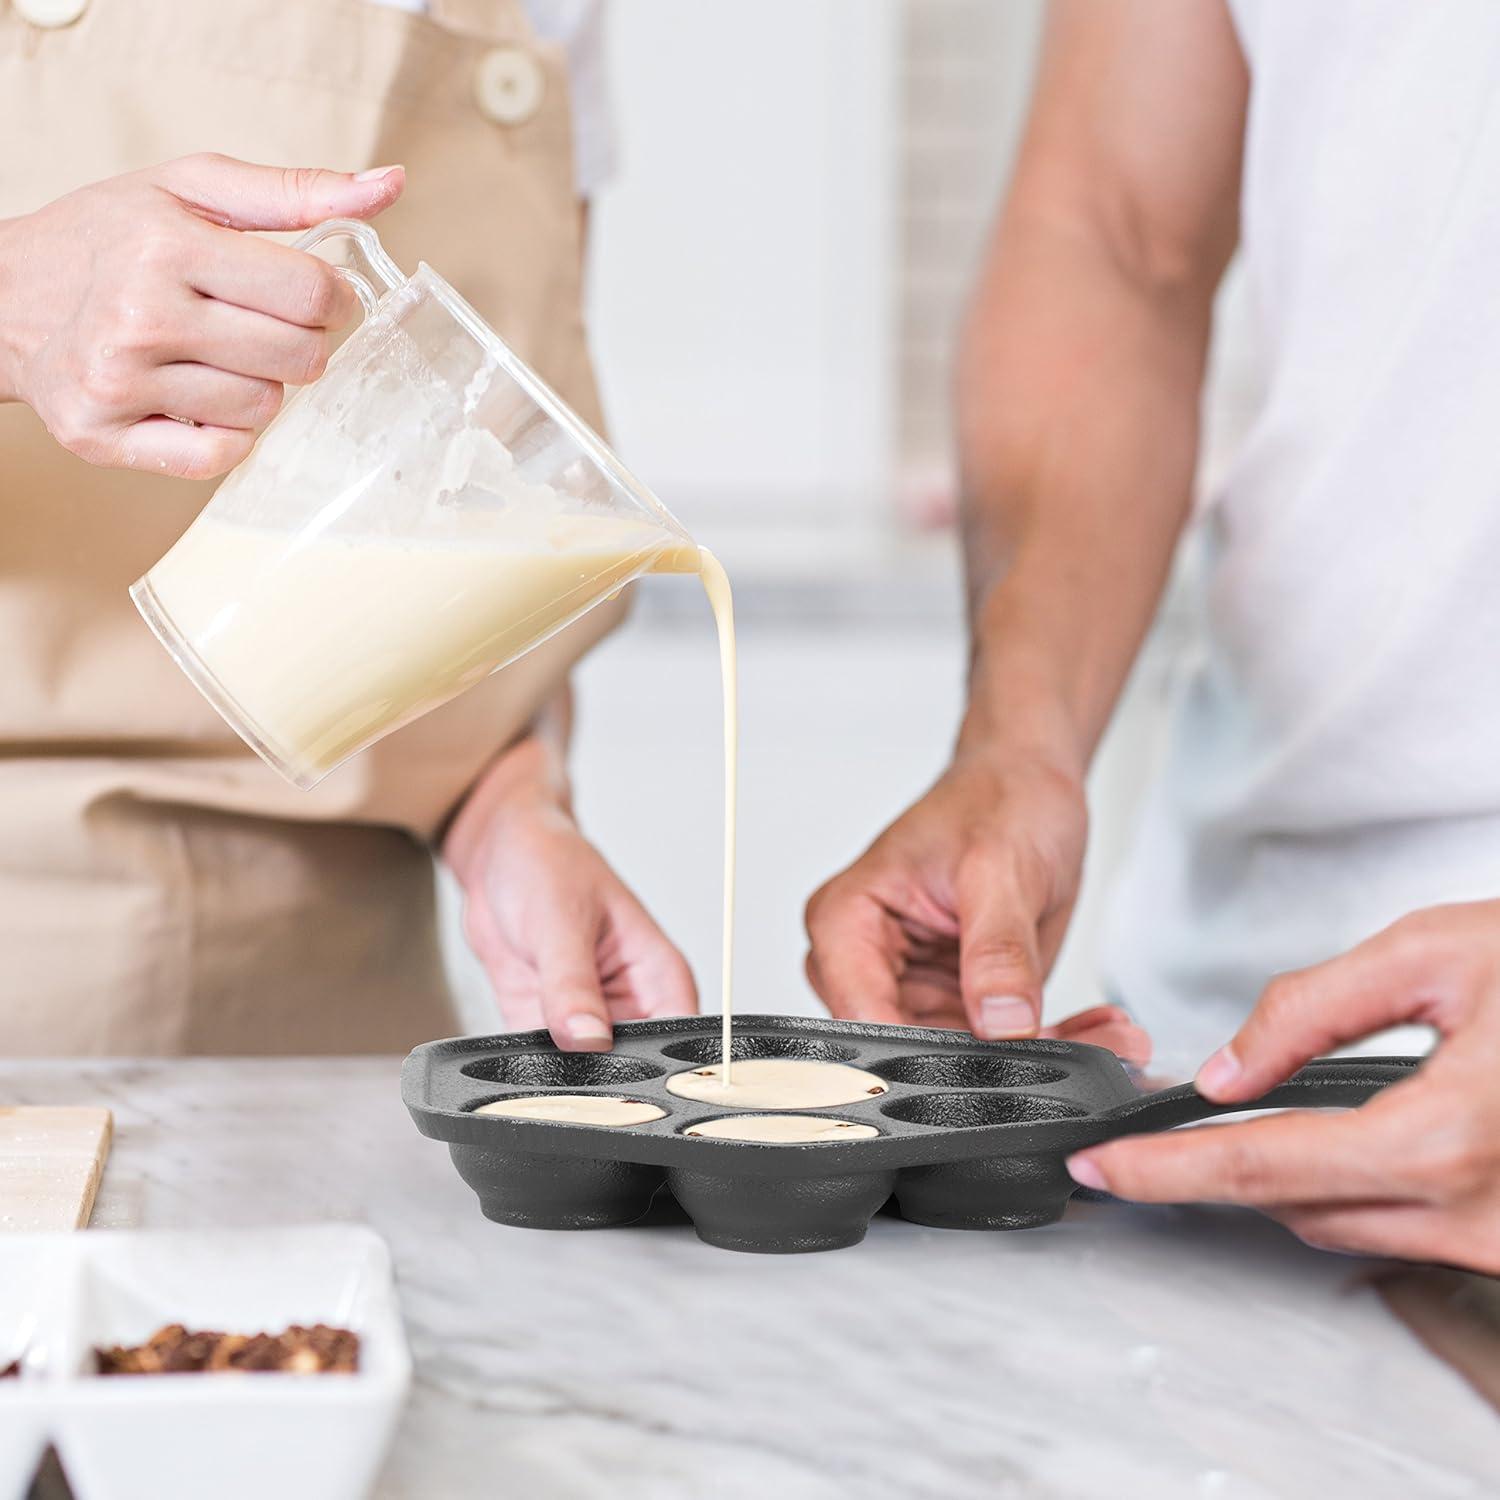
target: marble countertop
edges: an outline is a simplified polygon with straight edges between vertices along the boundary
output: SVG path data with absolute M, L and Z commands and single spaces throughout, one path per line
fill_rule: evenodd
M 417 1373 L 412 1399 L 378 1493 L 382 1500 L 466 1500 L 470 1497 L 763 1500 L 1166 1497 L 1363 1499 L 1493 1495 L 1500 1487 L 1500 1422 L 1471 1386 L 1422 1346 L 1372 1289 L 1370 1264 L 1316 1253 L 1248 1212 L 1075 1203 L 1059 1226 L 1013 1234 L 954 1234 L 878 1216 L 863 1246 L 824 1255 L 761 1258 L 708 1249 L 668 1205 L 643 1227 L 573 1235 L 504 1228 L 484 1221 L 439 1144 L 417 1136 L 400 1103 L 396 1059 L 0 1064 L 0 1098 L 9 1103 L 106 1104 L 116 1112 L 117 1139 L 94 1216 L 95 1225 L 216 1227 L 355 1220 L 371 1223 L 392 1245 Z

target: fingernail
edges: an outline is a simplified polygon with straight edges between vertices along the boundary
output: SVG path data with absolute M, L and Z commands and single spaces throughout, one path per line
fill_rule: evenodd
M 612 1040 L 612 1029 L 608 1024 L 596 1015 L 585 1013 L 577 1013 L 566 1018 L 562 1026 L 567 1036 L 575 1042 L 590 1044 L 602 1042 L 607 1043 Z
M 1214 1053 L 1202 1066 L 1195 1077 L 1195 1087 L 1199 1093 L 1209 1097 L 1214 1097 L 1232 1088 L 1243 1073 L 1242 1066 L 1231 1047 L 1227 1045 Z
M 1068 1158 L 1066 1162 L 1068 1173 L 1078 1185 L 1098 1191 L 1108 1191 L 1108 1185 L 1104 1175 L 1094 1160 L 1085 1154 L 1079 1154 Z
M 357 173 L 353 179 L 357 182 L 367 182 L 380 179 L 401 168 L 397 164 L 368 169 Z
M 980 1003 L 979 1034 L 985 1039 L 1000 1039 L 1031 1036 L 1036 1030 L 1036 1020 L 1032 1007 L 1023 998 L 1012 996 L 985 997 Z

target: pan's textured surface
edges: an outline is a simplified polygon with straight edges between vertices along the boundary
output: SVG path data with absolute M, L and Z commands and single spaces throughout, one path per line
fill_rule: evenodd
M 543 1031 L 430 1042 L 412 1051 L 403 1068 L 402 1096 L 421 1133 L 447 1143 L 456 1168 L 478 1197 L 483 1214 L 498 1222 L 535 1228 L 578 1229 L 628 1224 L 642 1217 L 663 1185 L 677 1198 L 703 1240 L 728 1249 L 780 1253 L 841 1248 L 861 1241 L 871 1218 L 893 1195 L 905 1219 L 955 1229 L 1013 1229 L 1046 1224 L 1060 1217 L 1075 1187 L 1064 1166 L 1069 1153 L 1117 1136 L 1172 1127 L 1226 1112 L 1186 1086 L 1142 1095 L 1116 1056 L 1098 1047 L 1048 1040 L 987 1043 L 961 1032 L 808 1018 L 751 1015 L 736 1019 L 733 1059 L 784 1057 L 849 1063 L 886 1079 L 890 1091 L 857 1103 L 796 1112 L 854 1120 L 875 1127 L 877 1137 L 831 1143 L 768 1144 L 683 1135 L 688 1126 L 738 1111 L 678 1097 L 665 1088 L 672 1074 L 718 1058 L 718 1019 L 712 1016 L 622 1023 L 610 1054 L 561 1053 Z M 1412 1072 L 1418 1058 L 1320 1059 L 1265 1097 L 1234 1109 L 1353 1105 Z M 601 1127 L 474 1114 L 483 1103 L 549 1092 L 612 1094 L 657 1105 L 665 1116 L 633 1127 Z

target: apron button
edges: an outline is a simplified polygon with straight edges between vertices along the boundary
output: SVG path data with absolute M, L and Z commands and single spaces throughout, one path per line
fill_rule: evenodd
M 474 83 L 476 101 L 481 112 L 494 123 L 512 126 L 522 124 L 535 114 L 542 100 L 545 84 L 540 65 L 529 53 L 513 47 L 498 47 L 486 53 L 477 66 Z M 76 4 L 78 0 L 66 0 L 70 4 Z
M 13 0 L 14 9 L 23 20 L 39 27 L 48 28 L 57 28 L 70 25 L 78 20 L 87 8 L 88 0 Z

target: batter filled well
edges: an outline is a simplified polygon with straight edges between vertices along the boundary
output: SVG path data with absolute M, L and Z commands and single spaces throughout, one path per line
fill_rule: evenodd
M 737 1061 L 726 1084 L 721 1063 L 676 1074 L 667 1081 L 667 1089 L 675 1095 L 703 1102 L 734 1107 L 777 1110 L 818 1108 L 846 1104 L 887 1092 L 889 1086 L 876 1075 L 845 1064 L 801 1059 L 767 1058 Z
M 767 1143 L 831 1143 L 875 1137 L 879 1133 L 874 1127 L 858 1122 L 803 1115 L 767 1114 L 730 1117 L 701 1122 L 684 1130 L 685 1135 L 718 1139 Z
M 500 1100 L 479 1107 L 473 1113 L 552 1122 L 560 1122 L 609 1127 L 629 1127 L 662 1118 L 666 1111 L 648 1103 L 610 1096 L 552 1094 Z

